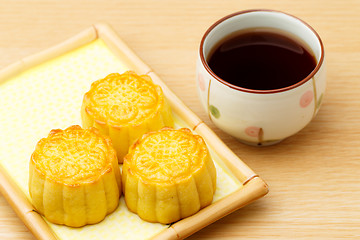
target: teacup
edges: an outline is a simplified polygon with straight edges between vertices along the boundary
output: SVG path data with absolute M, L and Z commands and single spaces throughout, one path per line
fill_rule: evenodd
M 235 13 L 218 20 L 206 31 L 201 41 L 199 55 L 197 63 L 197 87 L 202 105 L 213 123 L 219 128 L 243 142 L 253 145 L 270 145 L 278 142 L 296 133 L 305 127 L 316 115 L 321 105 L 326 85 L 324 47 L 319 36 L 311 26 L 296 17 L 282 12 L 270 10 L 248 10 Z M 209 54 L 218 43 L 227 36 L 237 31 L 258 28 L 268 28 L 277 29 L 297 37 L 309 47 L 313 53 L 316 61 L 316 66 L 308 76 L 292 85 L 276 89 L 264 90 L 249 89 L 232 84 L 217 76 L 209 66 L 208 61 Z

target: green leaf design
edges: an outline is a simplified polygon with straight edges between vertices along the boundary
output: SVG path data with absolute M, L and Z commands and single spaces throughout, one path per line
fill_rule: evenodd
M 212 116 L 216 118 L 219 118 L 220 116 L 220 111 L 215 106 L 211 105 L 209 106 L 209 110 Z

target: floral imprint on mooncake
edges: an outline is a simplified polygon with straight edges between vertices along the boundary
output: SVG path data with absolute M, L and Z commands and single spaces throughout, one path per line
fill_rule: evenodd
M 313 91 L 309 90 L 308 91 L 304 93 L 300 99 L 300 106 L 303 108 L 307 107 L 308 106 L 309 106 L 312 101 L 314 97 Z

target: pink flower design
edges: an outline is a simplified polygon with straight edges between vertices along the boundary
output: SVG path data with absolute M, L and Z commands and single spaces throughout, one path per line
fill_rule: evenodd
M 261 128 L 253 126 L 250 126 L 246 128 L 245 131 L 246 134 L 251 137 L 258 137 L 260 133 L 260 130 Z
M 206 86 L 205 88 L 205 83 L 203 75 L 199 73 L 198 79 L 199 85 L 199 87 L 201 91 L 205 91 Z
M 309 90 L 303 94 L 300 100 L 300 106 L 303 108 L 307 107 L 312 101 L 314 97 L 313 92 L 310 90 Z

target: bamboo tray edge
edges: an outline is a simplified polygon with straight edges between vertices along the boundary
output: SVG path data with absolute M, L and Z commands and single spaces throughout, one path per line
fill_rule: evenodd
M 104 23 L 98 23 L 63 42 L 53 47 L 22 59 L 1 70 L 0 71 L 0 82 L 5 81 L 9 78 L 17 74 L 41 63 L 66 53 L 92 41 L 101 38 L 111 50 L 119 57 L 123 59 L 139 74 L 146 74 L 150 75 L 155 83 L 161 86 L 166 97 L 169 100 L 172 110 L 178 115 L 197 133 L 203 136 L 207 143 L 224 162 L 238 180 L 245 186 L 239 190 L 216 202 L 192 216 L 184 219 L 170 226 L 170 227 L 156 235 L 153 239 L 173 239 L 184 238 L 217 220 L 234 211 L 267 194 L 268 190 L 266 183 L 243 162 L 217 137 L 215 133 L 192 112 L 140 58 L 120 39 L 110 26 Z M 25 195 L 13 181 L 11 177 L 0 164 L 0 191 L 19 217 L 34 235 L 39 239 L 57 239 L 56 235 L 40 215 L 34 211 L 32 206 Z

